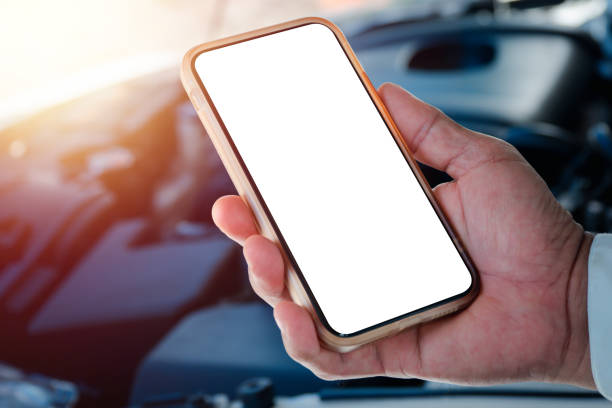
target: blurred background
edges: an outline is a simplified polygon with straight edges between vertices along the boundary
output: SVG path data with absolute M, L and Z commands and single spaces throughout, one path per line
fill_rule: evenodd
M 605 0 L 414 0 L 410 1 L 308 0 L 232 0 L 60 1 L 0 1 L 0 288 L 0 407 L 138 407 L 271 406 L 303 407 L 316 406 L 464 406 L 473 404 L 545 406 L 606 404 L 597 393 L 547 383 L 489 387 L 458 387 L 413 380 L 374 379 L 333 382 L 320 381 L 286 356 L 270 311 L 250 290 L 240 248 L 221 235 L 212 224 L 210 209 L 215 198 L 235 191 L 178 80 L 180 57 L 195 44 L 295 18 L 314 15 L 330 18 L 342 28 L 375 86 L 393 80 L 467 126 L 513 143 L 540 173 L 560 202 L 590 231 L 612 231 L 612 90 L 612 5 Z M 448 176 L 424 166 L 424 172 L 432 185 L 448 180 Z

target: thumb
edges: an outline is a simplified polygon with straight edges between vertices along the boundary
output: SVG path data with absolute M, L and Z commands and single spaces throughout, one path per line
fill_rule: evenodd
M 377 90 L 412 153 L 418 161 L 445 172 L 455 179 L 459 178 L 473 168 L 485 162 L 496 160 L 500 155 L 515 154 L 514 147 L 498 139 L 468 130 L 450 119 L 437 109 L 423 102 L 395 84 L 385 83 Z

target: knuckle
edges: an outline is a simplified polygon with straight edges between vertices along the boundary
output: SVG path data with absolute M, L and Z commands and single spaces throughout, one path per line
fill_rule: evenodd
M 304 364 L 309 362 L 311 356 L 304 352 L 293 348 L 288 348 L 287 351 L 290 357 L 296 361 L 300 363 Z
M 499 156 L 514 155 L 519 154 L 518 150 L 511 144 L 504 140 L 496 138 L 489 138 L 488 149 L 492 155 Z
M 311 353 L 299 349 L 294 347 L 288 347 L 289 342 L 284 341 L 287 354 L 295 361 L 310 369 L 316 376 L 318 372 L 324 375 L 330 373 L 326 373 L 322 368 L 318 366 L 315 360 L 316 356 Z
M 275 302 L 276 296 L 267 292 L 266 290 L 262 288 L 258 282 L 257 278 L 253 278 L 253 275 L 249 273 L 249 280 L 251 287 L 257 296 L 272 306 Z
M 429 135 L 441 122 L 444 117 L 443 113 L 435 107 L 431 106 L 430 107 L 428 119 L 424 121 L 420 128 L 417 131 L 413 139 L 412 145 L 409 147 L 413 150 L 413 154 L 417 154 L 423 142 Z
M 312 371 L 314 375 L 323 380 L 328 381 L 333 381 L 339 379 L 339 376 L 336 375 L 324 370 L 318 369 L 313 369 L 315 370 L 310 370 Z

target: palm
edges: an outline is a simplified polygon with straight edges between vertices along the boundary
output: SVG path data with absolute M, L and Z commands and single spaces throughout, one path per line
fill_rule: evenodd
M 562 266 L 571 264 L 575 251 L 561 252 L 574 235 L 582 235 L 581 229 L 560 206 L 534 171 L 518 155 L 497 161 L 485 162 L 468 171 L 455 182 L 437 186 L 435 193 L 455 229 L 462 238 L 480 273 L 482 285 L 481 293 L 468 310 L 445 320 L 433 323 L 393 339 L 381 341 L 382 355 L 396 354 L 396 348 L 410 348 L 410 344 L 420 345 L 408 359 L 418 359 L 419 374 L 426 377 L 466 382 L 494 381 L 507 378 L 526 379 L 548 372 L 548 367 L 540 366 L 554 364 L 562 358 L 567 337 L 558 334 L 567 333 L 565 300 L 569 270 Z M 408 361 L 394 366 L 392 358 L 383 362 L 386 368 L 397 369 L 409 373 L 413 371 L 414 361 Z
M 393 337 L 383 339 L 346 354 L 332 352 L 321 347 L 310 315 L 291 301 L 284 286 L 284 268 L 279 249 L 272 243 L 258 235 L 250 212 L 238 197 L 224 197 L 215 204 L 212 215 L 220 228 L 235 240 L 244 244 L 251 282 L 256 292 L 275 308 L 274 312 L 288 354 L 323 378 L 342 378 L 378 375 L 417 377 L 469 383 L 536 378 L 553 380 L 568 348 L 570 334 L 567 303 L 570 271 L 583 238 L 582 230 L 558 204 L 542 180 L 514 148 L 495 139 L 465 130 L 397 87 L 387 86 L 380 89 L 380 94 L 412 151 L 418 160 L 449 173 L 455 181 L 438 186 L 434 191 L 439 202 L 472 258 L 481 276 L 481 292 L 470 307 L 461 313 L 407 330 Z

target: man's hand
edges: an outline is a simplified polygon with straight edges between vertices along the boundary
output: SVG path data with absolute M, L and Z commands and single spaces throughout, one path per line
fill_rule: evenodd
M 552 381 L 594 387 L 590 366 L 586 310 L 586 267 L 591 238 L 557 202 L 543 181 L 514 147 L 500 140 L 465 129 L 395 85 L 384 84 L 379 93 L 417 160 L 448 173 L 454 181 L 437 186 L 433 192 L 466 247 L 480 273 L 482 288 L 476 300 L 464 312 L 412 328 L 345 354 L 329 351 L 319 344 L 314 324 L 308 312 L 291 301 L 284 284 L 285 267 L 278 247 L 257 233 L 251 211 L 238 196 L 221 197 L 213 206 L 213 218 L 221 230 L 244 247 L 251 284 L 258 295 L 271 305 L 288 354 L 322 378 L 329 379 L 383 375 L 397 377 L 413 377 L 471 384 L 526 380 Z

